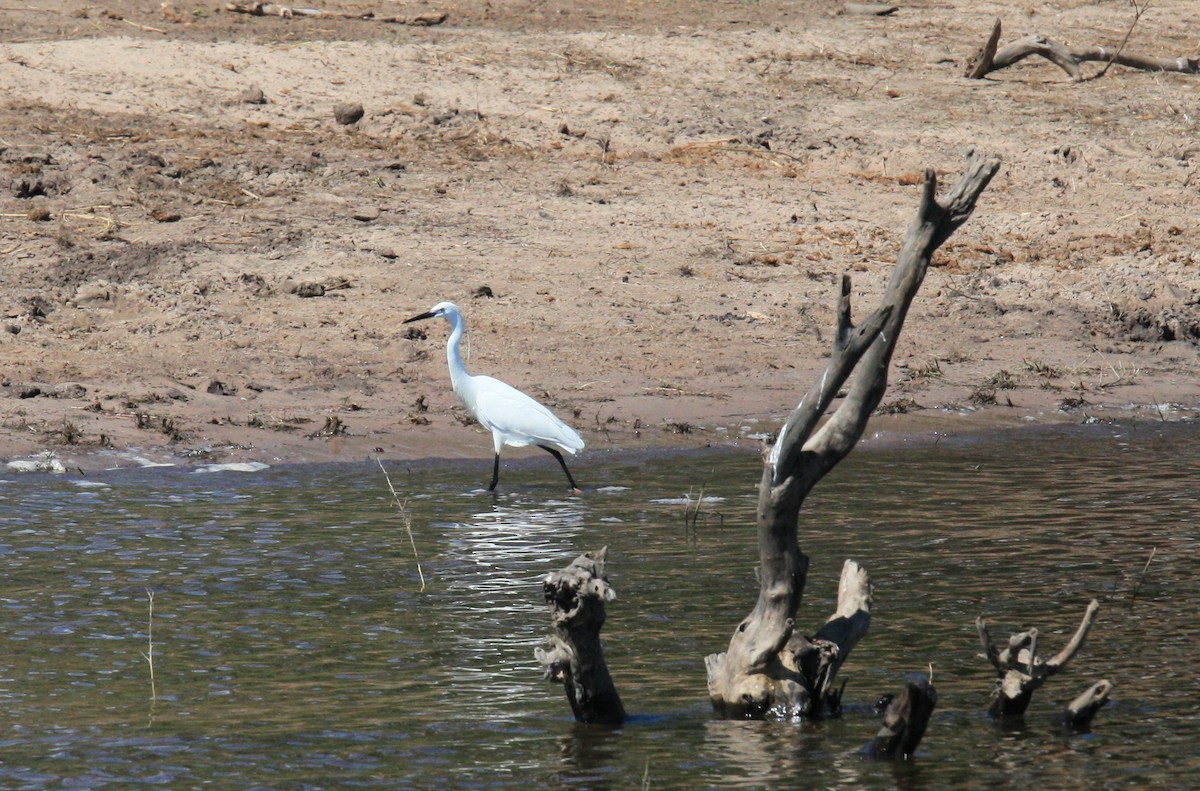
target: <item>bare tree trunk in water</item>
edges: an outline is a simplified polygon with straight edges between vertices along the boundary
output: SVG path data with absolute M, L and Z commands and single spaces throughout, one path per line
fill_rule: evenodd
M 535 648 L 535 656 L 543 666 L 546 680 L 562 682 L 576 720 L 587 723 L 618 725 L 625 719 L 625 711 L 607 668 L 599 635 L 606 618 L 605 603 L 617 598 L 604 574 L 607 547 L 598 551 L 584 553 L 563 570 L 549 573 L 543 582 L 545 598 L 550 608 L 554 633 L 550 639 L 550 649 Z
M 817 716 L 840 707 L 840 694 L 834 687 L 835 675 L 856 642 L 866 633 L 870 618 L 871 585 L 867 573 L 851 560 L 843 568 L 837 611 L 812 639 L 796 633 L 794 621 L 805 588 L 808 559 L 798 547 L 798 509 L 813 486 L 854 448 L 886 389 L 888 367 L 910 304 L 923 280 L 932 254 L 971 215 L 977 200 L 999 168 L 998 159 L 986 159 L 971 150 L 962 176 L 943 200 L 936 199 L 937 174 L 927 168 L 918 213 L 908 230 L 880 307 L 856 328 L 850 321 L 850 278 L 843 276 L 835 343 L 827 368 L 789 418 L 767 458 L 760 483 L 757 520 L 760 557 L 760 594 L 754 610 L 738 625 L 726 652 L 706 657 L 710 697 L 717 712 L 730 717 L 764 716 L 769 712 L 783 717 Z M 842 404 L 823 425 L 818 424 L 857 364 L 861 368 Z

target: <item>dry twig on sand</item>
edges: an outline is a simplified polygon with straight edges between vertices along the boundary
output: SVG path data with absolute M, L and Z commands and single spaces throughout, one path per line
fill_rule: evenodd
M 230 2 L 225 5 L 226 11 L 257 16 L 277 16 L 284 18 L 305 17 L 361 20 L 423 27 L 441 25 L 448 17 L 448 12 L 429 12 L 411 16 L 377 16 L 373 12 L 353 13 L 329 11 L 310 8 L 297 8 L 273 3 L 255 2 Z
M 1072 48 L 1038 34 L 1030 35 L 997 49 L 1001 31 L 1001 21 L 997 19 L 987 42 L 968 62 L 965 74 L 968 78 L 979 79 L 990 73 L 1010 66 L 1030 56 L 1038 55 L 1060 67 L 1076 82 L 1102 77 L 1114 63 L 1139 70 L 1193 74 L 1200 74 L 1200 53 L 1176 58 L 1166 58 L 1127 53 L 1124 49 L 1134 28 L 1147 7 L 1147 3 L 1131 2 L 1135 10 L 1135 17 L 1120 46 L 1114 51 L 1098 46 Z M 1085 77 L 1079 67 L 1085 62 L 1104 62 L 1104 68 L 1093 77 Z

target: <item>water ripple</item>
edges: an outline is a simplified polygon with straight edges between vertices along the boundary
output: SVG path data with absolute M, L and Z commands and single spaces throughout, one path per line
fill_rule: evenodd
M 854 454 L 815 489 L 802 513 L 800 539 L 812 562 L 799 627 L 810 632 L 832 611 L 841 561 L 852 556 L 870 570 L 876 590 L 872 629 L 843 669 L 850 706 L 840 721 L 794 724 L 716 721 L 709 713 L 702 658 L 722 648 L 757 596 L 754 516 L 758 455 L 718 453 L 611 461 L 588 470 L 597 488 L 576 499 L 523 484 L 519 468 L 498 496 L 476 490 L 477 468 L 415 466 L 392 474 L 407 508 L 427 588 L 422 591 L 408 534 L 375 465 L 277 468 L 196 476 L 179 469 L 116 471 L 87 479 L 33 474 L 0 485 L 0 555 L 6 568 L 0 587 L 0 698 L 6 703 L 0 786 L 30 789 L 154 784 L 183 787 L 631 787 L 774 787 L 804 783 L 841 787 L 1188 787 L 1200 769 L 1193 746 L 1200 733 L 1194 702 L 1200 592 L 1194 582 L 1200 515 L 1200 444 L 1194 427 L 1102 427 L 1057 435 L 1027 434 Z M 606 654 L 633 721 L 615 732 L 573 727 L 560 689 L 543 681 L 532 654 L 550 631 L 540 581 L 581 552 L 609 549 L 609 579 L 617 593 L 604 632 Z M 1103 604 L 1094 634 L 1068 671 L 1040 691 L 1023 729 L 1000 730 L 982 716 L 992 675 L 980 658 L 973 620 L 982 614 L 998 637 L 1036 625 L 1049 651 L 1066 642 L 1093 596 Z M 877 728 L 868 703 L 932 663 L 942 697 L 918 762 L 907 769 L 863 763 L 855 751 Z M 1115 698 L 1087 737 L 1059 732 L 1055 721 L 1062 702 L 1099 676 L 1116 681 Z M 148 652 L 155 660 L 155 700 L 151 700 Z

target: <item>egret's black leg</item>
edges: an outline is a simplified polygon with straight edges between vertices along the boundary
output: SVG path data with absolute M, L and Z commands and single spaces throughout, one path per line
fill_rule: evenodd
M 571 491 L 576 492 L 580 491 L 575 482 L 568 468 L 562 455 L 557 449 L 544 445 L 538 445 L 557 459 L 569 482 Z
M 500 462 L 500 454 L 495 454 L 492 480 L 488 488 L 488 491 L 495 491 L 498 481 Z

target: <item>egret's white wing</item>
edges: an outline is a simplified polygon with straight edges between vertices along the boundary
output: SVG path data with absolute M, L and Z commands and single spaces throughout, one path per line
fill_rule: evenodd
M 466 404 L 485 428 L 501 434 L 506 445 L 523 446 L 534 444 L 553 444 L 572 454 L 584 448 L 584 443 L 579 434 L 559 419 L 547 408 L 526 394 L 499 380 L 486 376 L 473 376 L 471 384 L 473 404 Z

